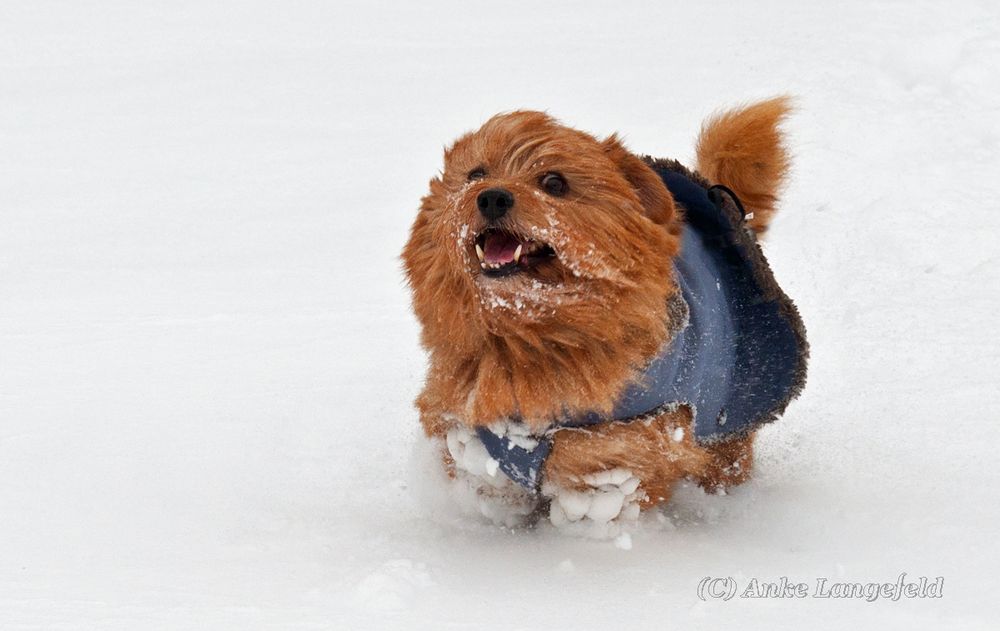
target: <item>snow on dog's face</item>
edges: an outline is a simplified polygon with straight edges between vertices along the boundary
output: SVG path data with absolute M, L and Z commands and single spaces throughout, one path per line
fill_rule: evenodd
M 679 248 L 679 226 L 672 198 L 658 176 L 642 161 L 627 151 L 614 136 L 604 141 L 561 125 L 541 112 L 516 112 L 493 117 L 476 132 L 463 136 L 446 150 L 444 171 L 431 181 L 403 255 L 425 346 L 434 353 L 452 353 L 472 359 L 492 349 L 500 356 L 495 360 L 508 373 L 518 366 L 536 365 L 534 379 L 545 381 L 545 365 L 579 372 L 581 362 L 611 370 L 610 378 L 625 377 L 636 354 L 653 350 L 664 337 L 665 301 L 672 290 L 670 261 Z M 625 364 L 618 371 L 605 364 Z

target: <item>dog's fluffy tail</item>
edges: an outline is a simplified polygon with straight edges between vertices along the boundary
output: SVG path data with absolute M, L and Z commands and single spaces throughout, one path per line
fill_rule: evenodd
M 789 167 L 789 158 L 784 146 L 780 125 L 791 110 L 790 98 L 782 96 L 713 115 L 703 124 L 697 145 L 697 170 L 713 184 L 722 184 L 733 190 L 742 202 L 747 212 L 754 214 L 747 224 L 757 233 L 763 233 L 767 228 L 775 211 L 778 197 Z

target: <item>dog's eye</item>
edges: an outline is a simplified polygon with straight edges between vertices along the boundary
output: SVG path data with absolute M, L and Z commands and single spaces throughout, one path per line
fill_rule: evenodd
M 477 167 L 468 173 L 467 177 L 468 181 L 472 181 L 482 179 L 486 176 L 486 170 L 482 167 Z
M 549 194 L 555 196 L 563 196 L 566 192 L 568 187 L 564 177 L 557 173 L 548 173 L 543 176 L 540 182 L 542 188 Z

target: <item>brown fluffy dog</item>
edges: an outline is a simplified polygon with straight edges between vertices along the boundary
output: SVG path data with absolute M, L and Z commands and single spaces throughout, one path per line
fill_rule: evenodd
M 658 175 L 614 136 L 603 140 L 564 126 L 541 112 L 520 111 L 496 116 L 446 150 L 444 171 L 432 180 L 402 256 L 430 365 L 425 388 L 417 401 L 422 425 L 430 436 L 442 437 L 455 426 L 476 427 L 515 417 L 539 434 L 560 414 L 589 411 L 608 413 L 623 389 L 682 323 L 668 313 L 669 298 L 678 290 L 671 275 L 672 260 L 679 252 L 683 215 Z M 542 475 L 546 488 L 585 489 L 589 474 L 623 468 L 639 479 L 643 507 L 667 500 L 675 483 L 686 476 L 711 489 L 744 482 L 751 470 L 753 434 L 710 447 L 694 442 L 689 409 L 682 407 L 643 423 L 610 422 L 581 429 L 557 431 Z M 719 115 L 704 124 L 697 148 L 697 169 L 705 180 L 729 186 L 753 214 L 748 225 L 759 234 L 767 229 L 788 164 L 778 127 L 789 108 L 785 99 L 778 98 Z M 490 200 L 488 209 L 479 194 L 499 187 L 511 196 Z M 492 267 L 496 259 L 506 261 L 502 276 Z M 517 247 L 512 268 L 510 250 Z

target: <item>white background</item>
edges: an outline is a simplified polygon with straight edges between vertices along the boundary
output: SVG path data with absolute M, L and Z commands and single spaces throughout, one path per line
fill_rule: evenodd
M 1000 162 L 1000 12 L 992 2 L 806 3 L 533 3 L 143 3 L 6 2 L 0 3 L 0 629 L 688 628 L 874 627 L 877 620 L 911 628 L 986 628 L 997 619 L 998 426 Z M 788 125 L 796 170 L 766 248 L 776 274 L 805 316 L 813 349 L 809 385 L 783 419 L 762 433 L 757 479 L 724 498 L 685 488 L 660 518 L 646 516 L 629 551 L 552 532 L 504 532 L 459 512 L 445 496 L 411 408 L 425 367 L 397 256 L 444 144 L 499 110 L 536 107 L 597 135 L 620 130 L 634 151 L 689 160 L 700 121 L 718 107 L 785 92 L 798 96 L 798 112 Z M 893 582 L 899 574 L 946 577 L 943 599 L 890 602 L 803 600 L 700 602 L 695 588 L 702 577 Z

